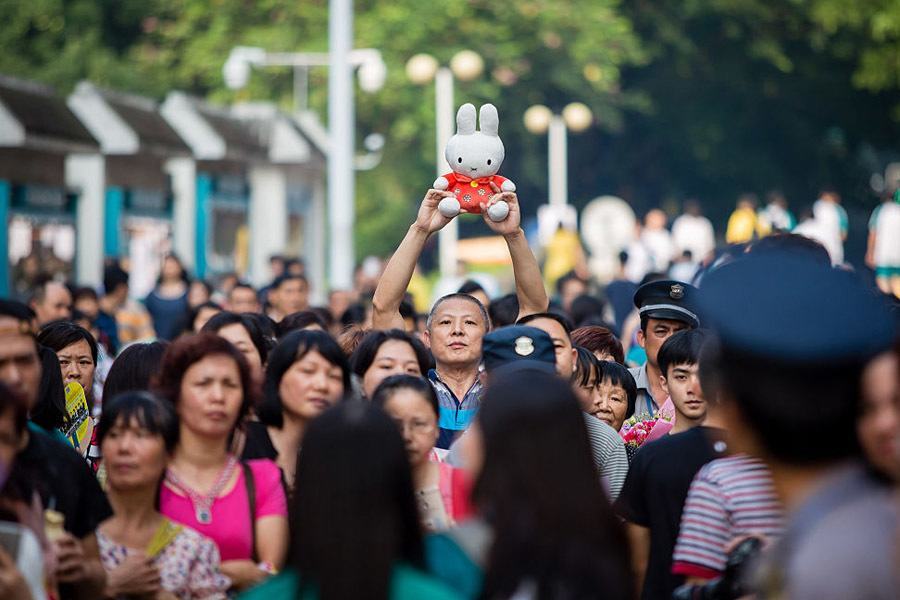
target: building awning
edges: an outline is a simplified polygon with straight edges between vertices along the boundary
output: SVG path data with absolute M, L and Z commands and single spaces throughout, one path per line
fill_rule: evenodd
M 61 154 L 81 152 L 97 152 L 99 148 L 97 141 L 71 111 L 64 100 L 51 87 L 6 76 L 0 75 L 0 147 L 26 149 Z
M 188 146 L 196 159 L 206 161 L 220 161 L 245 163 L 268 162 L 268 147 L 260 132 L 249 124 L 233 116 L 227 109 L 214 106 L 180 92 L 171 92 L 160 107 L 160 113 L 179 136 Z
M 82 80 L 67 100 L 68 106 L 98 141 L 104 154 L 115 155 L 147 154 L 161 157 L 190 156 L 191 150 L 159 112 L 159 105 L 150 98 L 105 90 Z

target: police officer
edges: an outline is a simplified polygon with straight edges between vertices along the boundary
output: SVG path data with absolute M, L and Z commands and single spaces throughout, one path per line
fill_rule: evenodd
M 882 301 L 852 274 L 824 266 L 801 254 L 768 253 L 755 257 L 751 254 L 713 272 L 704 281 L 701 302 L 705 323 L 717 332 L 719 352 L 700 369 L 709 368 L 719 390 L 710 390 L 721 398 L 725 424 L 734 451 L 755 454 L 768 465 L 779 499 L 788 514 L 783 535 L 767 551 L 756 579 L 756 598 L 827 599 L 900 599 L 896 557 L 900 555 L 900 508 L 890 486 L 864 465 L 856 435 L 856 422 L 863 410 L 859 393 L 862 370 L 869 359 L 890 346 L 898 331 Z
M 695 306 L 698 289 L 692 285 L 672 280 L 659 280 L 642 285 L 635 293 L 634 302 L 640 314 L 640 328 L 637 334 L 638 344 L 646 351 L 647 359 L 644 365 L 629 370 L 635 379 L 638 392 L 635 410 L 635 414 L 639 420 L 653 416 L 668 396 L 662 387 L 660 370 L 657 361 L 657 354 L 664 342 L 676 332 L 699 327 L 699 320 Z

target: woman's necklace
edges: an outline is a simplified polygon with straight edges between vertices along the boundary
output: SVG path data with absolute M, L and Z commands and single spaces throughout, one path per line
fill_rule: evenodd
M 214 484 L 206 494 L 201 494 L 184 483 L 171 468 L 167 468 L 165 478 L 168 483 L 182 491 L 191 501 L 193 505 L 197 522 L 206 525 L 212 523 L 212 516 L 211 507 L 230 479 L 237 462 L 236 458 L 232 454 L 223 468 Z

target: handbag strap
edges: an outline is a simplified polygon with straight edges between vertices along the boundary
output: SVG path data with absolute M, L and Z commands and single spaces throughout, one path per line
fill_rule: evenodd
M 259 562 L 256 547 L 257 536 L 256 525 L 256 489 L 255 482 L 252 470 L 248 463 L 241 461 L 241 465 L 243 472 L 247 495 L 250 520 L 251 536 L 251 556 L 254 563 Z

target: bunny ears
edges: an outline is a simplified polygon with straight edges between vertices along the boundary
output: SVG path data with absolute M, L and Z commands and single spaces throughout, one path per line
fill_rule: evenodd
M 474 105 L 470 103 L 466 103 L 459 108 L 456 118 L 457 124 L 457 134 L 464 135 L 474 134 L 476 131 L 476 111 Z M 482 134 L 490 136 L 498 136 L 499 122 L 498 112 L 496 108 L 493 104 L 486 104 L 481 106 L 479 117 Z

